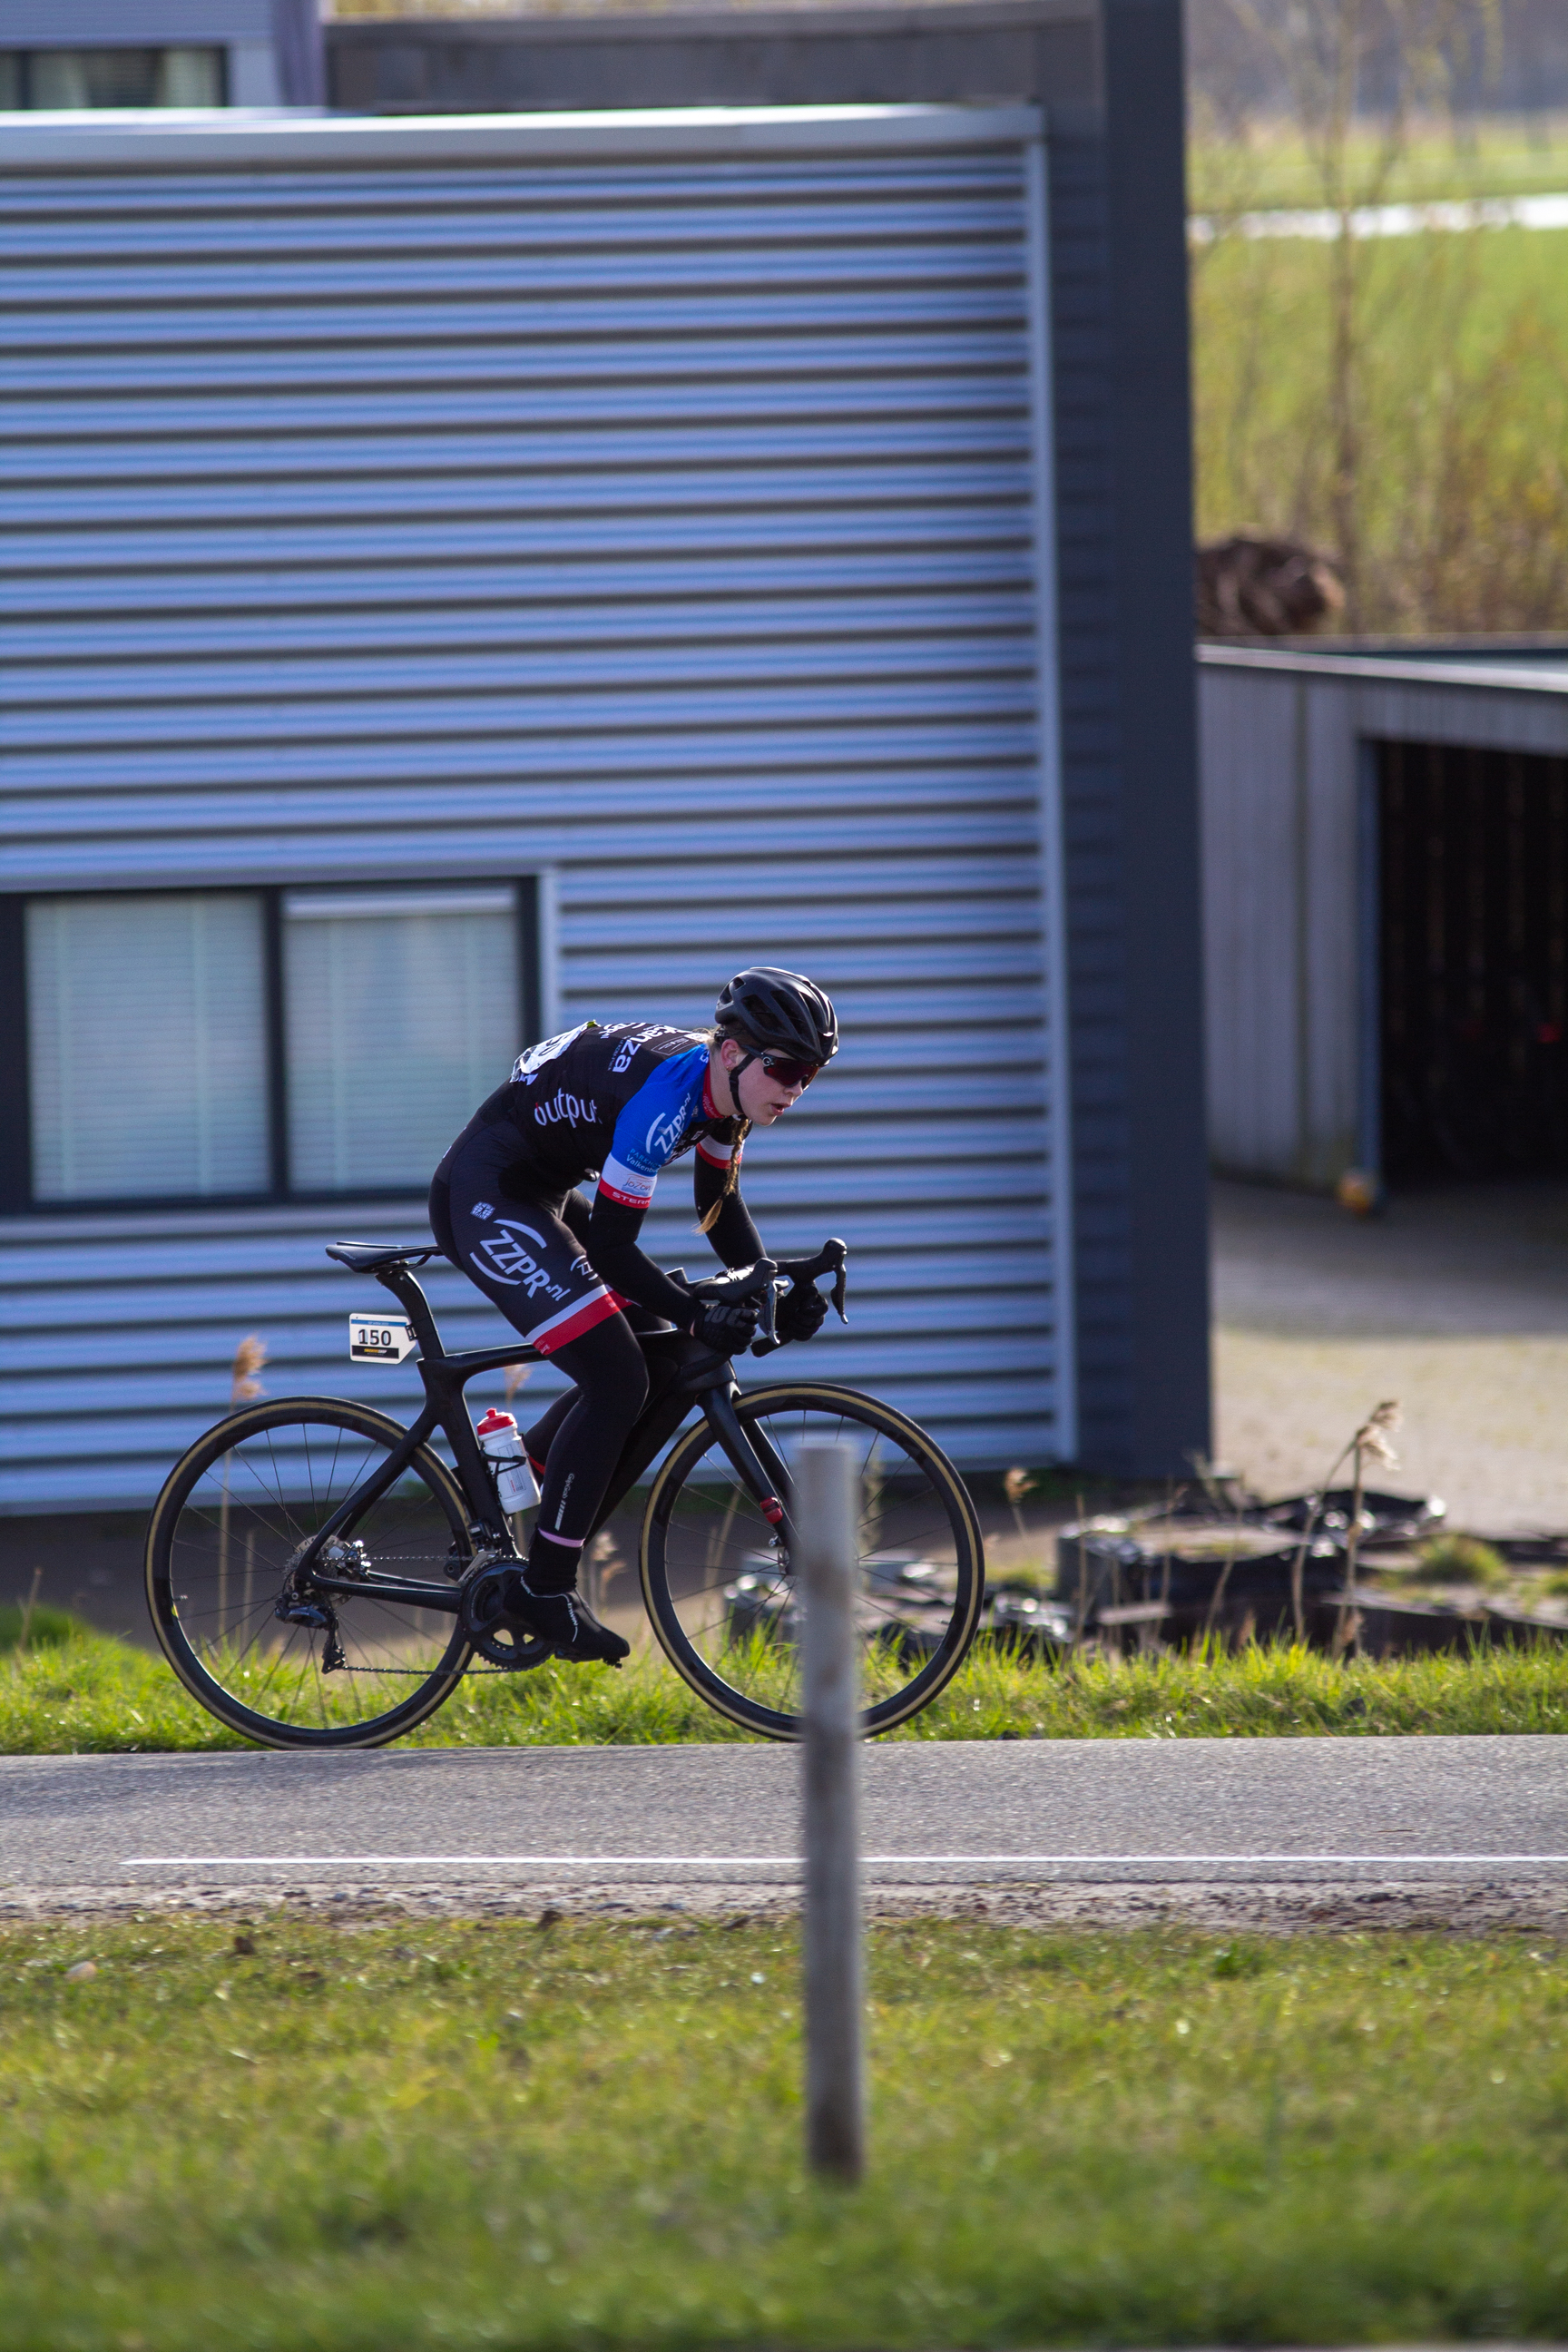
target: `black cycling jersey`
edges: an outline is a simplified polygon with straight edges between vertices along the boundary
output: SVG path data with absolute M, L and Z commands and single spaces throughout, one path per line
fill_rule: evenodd
M 688 1325 L 691 1301 L 637 1245 L 659 1170 L 695 1145 L 694 1192 L 703 1213 L 722 1194 L 737 1130 L 735 1118 L 714 1103 L 708 1085 L 709 1045 L 684 1030 L 646 1023 L 599 1024 L 589 1021 L 522 1054 L 507 1083 L 487 1099 L 443 1160 L 432 1192 L 432 1219 L 442 1245 L 543 1353 L 549 1353 L 630 1302 L 659 1318 Z M 730 1194 L 711 1232 L 714 1247 L 726 1265 L 748 1265 L 763 1253 L 760 1238 L 737 1194 Z M 597 1180 L 591 1213 L 563 1214 L 573 1187 L 590 1176 Z
M 748 1265 L 762 1255 L 762 1242 L 737 1192 L 725 1193 L 739 1124 L 709 1093 L 710 1045 L 687 1031 L 657 1024 L 586 1023 L 527 1052 L 446 1153 L 430 1189 L 430 1221 L 439 1244 L 542 1355 L 555 1359 L 574 1384 L 526 1434 L 530 1452 L 542 1472 L 542 1498 L 526 1570 L 532 1592 L 571 1590 L 582 1545 L 650 1387 L 650 1361 L 637 1335 L 669 1322 L 690 1328 L 695 1304 L 637 1244 L 659 1170 L 694 1146 L 693 1190 L 699 1214 L 721 1202 L 708 1239 L 727 1265 Z M 596 1180 L 592 1205 L 574 1188 L 589 1176 Z
M 708 1088 L 709 1044 L 682 1030 L 648 1024 L 622 1023 L 604 1025 L 589 1021 L 521 1055 L 507 1086 L 490 1101 L 502 1105 L 523 1139 L 526 1155 L 539 1170 L 567 1186 L 596 1174 L 601 1196 L 618 1205 L 646 1211 L 660 1169 L 696 1142 L 720 1167 L 728 1166 L 734 1120 L 714 1105 Z

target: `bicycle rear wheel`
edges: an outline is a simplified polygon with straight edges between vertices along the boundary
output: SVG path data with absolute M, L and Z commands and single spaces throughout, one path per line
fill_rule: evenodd
M 794 1454 L 802 1443 L 847 1439 L 856 1450 L 862 1499 L 856 1616 L 860 1634 L 864 1728 L 870 1734 L 892 1729 L 931 1702 L 956 1672 L 973 1637 L 984 1597 L 983 1544 L 973 1507 L 957 1471 L 915 1423 L 868 1396 L 824 1383 L 799 1382 L 763 1388 L 737 1400 L 738 1417 L 787 1503 Z M 674 1448 L 657 1479 L 644 1520 L 641 1568 L 645 1599 L 658 1639 L 683 1678 L 722 1715 L 763 1737 L 789 1741 L 802 1730 L 795 1588 L 788 1550 L 752 1499 L 704 1420 Z
M 403 1428 L 384 1414 L 344 1401 L 283 1399 L 242 1409 L 206 1433 L 174 1466 L 153 1508 L 146 1546 L 146 1590 L 158 1641 L 184 1685 L 223 1723 L 270 1748 L 354 1748 L 384 1744 L 424 1720 L 449 1695 L 472 1655 L 454 1617 L 380 1593 L 331 1598 L 340 1660 L 332 1655 L 331 1630 L 279 1621 L 275 1612 L 291 1557 L 405 1438 Z M 336 1569 L 428 1582 L 441 1579 L 446 1563 L 472 1556 L 465 1500 L 454 1475 L 426 1448 L 347 1533 L 353 1548 Z

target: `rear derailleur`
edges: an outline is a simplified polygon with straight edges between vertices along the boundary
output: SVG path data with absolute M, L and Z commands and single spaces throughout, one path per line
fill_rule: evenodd
M 348 1663 L 342 1645 L 338 1621 L 330 1602 L 327 1599 L 289 1601 L 286 1593 L 280 1596 L 275 1609 L 275 1617 L 285 1622 L 323 1632 L 327 1634 L 320 1663 L 321 1671 L 328 1674 L 345 1669 Z
M 279 1621 L 327 1633 L 321 1660 L 321 1671 L 328 1674 L 346 1669 L 348 1662 L 342 1644 L 338 1618 L 329 1597 L 316 1591 L 309 1570 L 292 1563 L 286 1573 L 274 1614 Z M 371 1576 L 371 1560 L 363 1542 L 332 1538 L 316 1554 L 316 1562 L 332 1576 L 356 1580 Z

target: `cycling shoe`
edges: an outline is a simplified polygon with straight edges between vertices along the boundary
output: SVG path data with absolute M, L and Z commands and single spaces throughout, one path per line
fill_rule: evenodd
M 521 1575 L 514 1575 L 508 1584 L 501 1615 L 509 1625 L 519 1627 L 529 1639 L 547 1643 L 552 1654 L 574 1663 L 602 1663 L 617 1666 L 629 1655 L 630 1643 L 595 1618 L 575 1591 L 538 1595 L 531 1591 Z

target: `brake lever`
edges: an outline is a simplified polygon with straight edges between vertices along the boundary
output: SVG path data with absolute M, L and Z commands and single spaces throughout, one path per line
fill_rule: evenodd
M 759 1359 L 775 1351 L 786 1343 L 777 1336 L 776 1324 L 778 1296 L 778 1286 L 775 1281 L 770 1281 L 765 1296 L 766 1302 L 762 1319 L 760 1335 L 752 1342 L 751 1354 Z
M 836 1271 L 831 1301 L 841 1322 L 847 1325 L 847 1246 L 841 1239 L 834 1238 L 826 1243 L 820 1255 L 824 1271 L 830 1266 Z
M 804 1280 L 814 1286 L 816 1276 L 833 1268 L 835 1275 L 832 1302 L 841 1322 L 847 1325 L 847 1244 L 839 1239 L 830 1239 L 819 1254 L 809 1274 L 793 1276 L 792 1289 Z M 752 1354 L 757 1357 L 766 1356 L 785 1343 L 776 1337 L 776 1295 L 770 1285 L 769 1304 L 763 1320 L 763 1335 L 752 1342 Z

